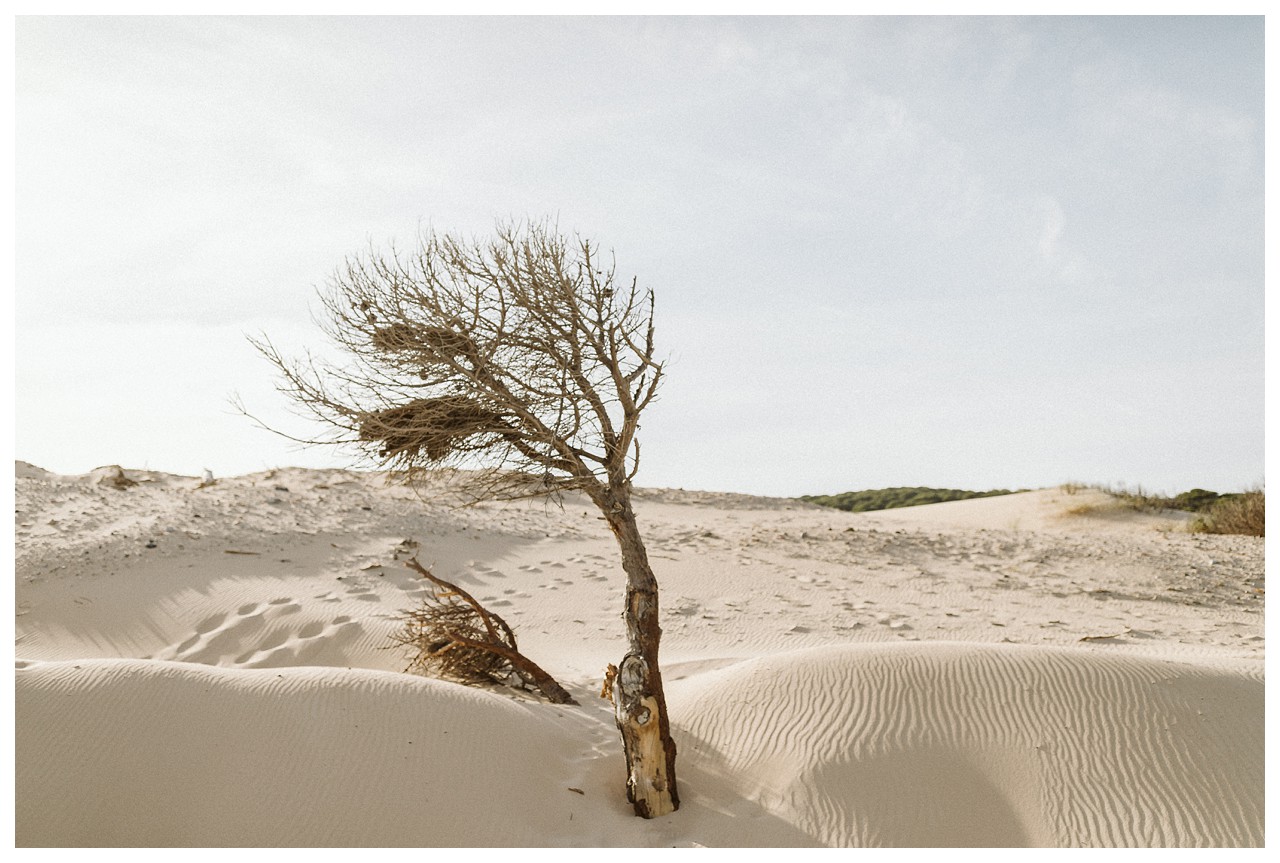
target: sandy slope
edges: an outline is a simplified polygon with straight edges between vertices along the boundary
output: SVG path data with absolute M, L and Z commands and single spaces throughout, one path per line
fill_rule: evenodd
M 198 479 L 129 470 L 138 485 L 121 491 L 17 463 L 17 837 L 20 845 L 1256 845 L 1262 843 L 1262 541 L 1186 534 L 1179 518 L 1116 512 L 1104 498 L 1051 490 L 857 516 L 778 499 L 641 489 L 636 506 L 663 590 L 665 675 L 680 759 L 682 810 L 654 823 L 632 818 L 621 792 L 622 760 L 606 703 L 596 697 L 603 666 L 621 657 L 621 585 L 612 538 L 584 501 L 455 509 L 443 484 L 412 492 L 365 473 L 287 469 L 200 485 Z M 385 647 L 396 616 L 425 589 L 402 564 L 411 552 L 506 616 L 526 652 L 575 693 L 582 707 L 555 707 L 503 689 L 489 692 L 398 674 L 404 656 Z
M 865 846 L 1229 845 L 1261 842 L 1263 705 L 1261 679 L 1157 660 L 1101 656 L 1068 649 L 947 644 L 836 646 L 754 660 L 714 674 L 674 702 L 684 717 L 686 746 L 730 776 L 743 794 L 826 844 Z

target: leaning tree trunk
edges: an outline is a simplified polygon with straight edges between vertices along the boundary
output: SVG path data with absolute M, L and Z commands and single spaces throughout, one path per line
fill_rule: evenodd
M 658 587 L 639 532 L 627 493 L 610 490 L 602 508 L 620 546 L 623 568 L 627 576 L 624 617 L 630 650 L 615 669 L 611 668 L 606 686 L 614 706 L 616 722 L 622 737 L 628 775 L 627 792 L 637 815 L 646 818 L 660 817 L 679 808 L 675 768 L 676 746 L 671 736 L 658 659 L 660 637 Z

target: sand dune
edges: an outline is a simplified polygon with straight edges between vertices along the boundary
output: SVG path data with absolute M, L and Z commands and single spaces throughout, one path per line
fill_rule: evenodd
M 549 799 L 548 784 L 570 785 L 565 765 L 575 752 L 572 736 L 538 716 L 539 709 L 472 689 L 402 675 L 329 669 L 238 671 L 206 666 L 138 660 L 99 660 L 80 663 L 39 663 L 18 672 L 18 709 L 25 719 L 18 727 L 18 844 L 23 845 L 443 845 L 536 844 L 569 817 L 572 793 Z M 68 748 L 68 740 L 89 744 Z
M 673 703 L 685 719 L 685 745 L 724 770 L 743 794 L 825 844 L 864 846 L 1170 846 L 1260 844 L 1262 819 L 1263 687 L 1259 678 L 1134 657 L 1102 657 L 1065 648 L 920 644 L 828 647 L 764 658 L 710 674 Z
M 680 769 L 682 810 L 652 823 L 633 818 L 622 794 L 623 760 L 607 704 L 597 697 L 601 671 L 623 651 L 617 547 L 585 501 L 456 509 L 443 481 L 410 491 L 371 473 L 285 469 L 203 484 L 196 478 L 127 470 L 137 486 L 119 489 L 17 463 L 17 840 L 19 845 L 462 846 L 949 846 L 954 845 L 1229 846 L 1262 844 L 1263 547 L 1255 538 L 1188 535 L 1178 515 L 1131 515 L 1056 489 L 858 516 L 779 499 L 655 489 L 637 491 L 637 510 L 663 590 L 664 664 Z M 403 564 L 411 553 L 508 618 L 526 652 L 576 695 L 581 707 L 552 706 L 512 690 L 482 690 L 400 674 L 406 658 L 386 645 L 400 613 L 426 589 Z

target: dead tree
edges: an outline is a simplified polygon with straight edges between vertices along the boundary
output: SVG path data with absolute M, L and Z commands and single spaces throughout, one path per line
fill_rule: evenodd
M 464 589 L 435 575 L 413 558 L 405 564 L 438 588 L 423 599 L 421 606 L 402 615 L 404 627 L 392 636 L 393 643 L 409 648 L 412 654 L 407 671 L 420 671 L 429 676 L 446 678 L 465 683 L 490 682 L 509 683 L 513 673 L 519 683 L 538 690 L 552 703 L 577 704 L 552 676 L 518 650 L 514 633 L 501 616 L 485 608 Z
M 568 491 L 583 491 L 599 509 L 619 543 L 626 584 L 624 611 L 628 647 L 609 686 L 627 761 L 627 792 L 637 814 L 650 819 L 678 809 L 674 742 L 671 738 L 658 658 L 660 638 L 658 588 L 632 507 L 631 484 L 639 464 L 638 424 L 642 412 L 654 399 L 664 370 L 654 353 L 653 294 L 615 276 L 616 267 L 589 240 L 565 238 L 550 223 L 504 224 L 488 242 L 428 232 L 410 254 L 369 252 L 345 261 L 322 292 L 322 326 L 343 358 L 288 360 L 264 337 L 253 343 L 281 372 L 279 389 L 331 431 L 328 436 L 305 443 L 355 444 L 373 463 L 414 474 L 429 467 L 457 467 L 473 499 L 509 500 Z

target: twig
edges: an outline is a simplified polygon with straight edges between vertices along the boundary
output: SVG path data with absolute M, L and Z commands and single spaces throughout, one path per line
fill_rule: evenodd
M 447 644 L 431 647 L 429 652 L 434 657 L 461 647 L 499 657 L 507 662 L 522 679 L 536 687 L 553 703 L 577 704 L 570 694 L 542 668 L 519 652 L 513 632 L 500 616 L 487 610 L 464 589 L 431 573 L 414 557 L 406 561 L 406 565 L 445 592 L 437 594 L 437 599 L 457 598 L 465 602 L 480 619 L 489 638 L 483 640 L 467 636 L 452 628 L 445 628 L 443 634 L 450 640 Z M 417 644 L 416 638 L 404 643 Z

